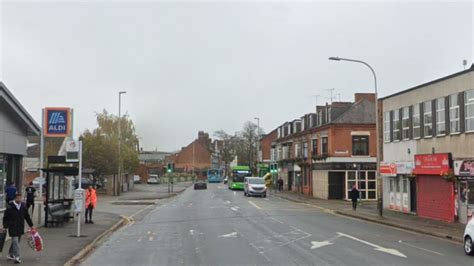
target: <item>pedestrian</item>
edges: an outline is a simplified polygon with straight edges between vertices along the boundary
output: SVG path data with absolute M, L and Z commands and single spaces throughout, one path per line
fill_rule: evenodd
M 94 222 L 92 220 L 92 216 L 93 210 L 96 206 L 97 199 L 96 192 L 92 185 L 89 185 L 87 190 L 86 191 L 86 200 L 85 223 L 88 224 L 94 224 Z
M 7 258 L 14 261 L 16 265 L 17 264 L 21 263 L 20 252 L 20 240 L 22 235 L 24 234 L 25 219 L 31 229 L 34 229 L 32 220 L 25 205 L 22 201 L 22 194 L 16 194 L 14 200 L 10 202 L 6 209 L 4 213 L 3 220 L 3 226 L 4 230 L 8 230 L 8 232 L 11 238 L 11 244 Z
M 350 193 L 350 197 L 352 201 L 352 206 L 353 210 L 356 210 L 358 201 L 359 197 L 360 199 L 359 191 L 356 186 L 357 185 L 353 185 Z
M 10 202 L 14 200 L 17 193 L 17 190 L 14 183 L 12 182 L 10 182 L 8 186 L 7 186 L 5 190 L 6 196 L 6 206 L 8 206 Z
M 279 178 L 278 183 L 278 188 L 279 192 L 282 192 L 284 183 L 282 178 Z
M 28 188 L 27 186 L 25 190 L 26 194 L 26 206 L 28 210 L 29 212 L 31 206 L 31 215 L 33 216 L 35 204 L 34 203 L 36 190 L 34 186 L 33 187 L 33 182 L 30 182 Z

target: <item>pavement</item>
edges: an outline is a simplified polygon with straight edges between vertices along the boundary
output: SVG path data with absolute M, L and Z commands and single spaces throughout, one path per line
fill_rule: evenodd
M 339 200 L 326 200 L 318 199 L 297 193 L 287 191 L 281 192 L 272 191 L 271 195 L 293 201 L 303 203 L 310 204 L 338 214 L 382 224 L 429 235 L 437 237 L 451 239 L 462 243 L 465 225 L 458 223 L 448 223 L 420 217 L 412 214 L 409 214 L 383 209 L 383 217 L 379 216 L 376 202 L 362 202 L 358 207 L 356 211 L 352 211 L 352 203 L 347 201 Z
M 167 185 L 137 185 L 134 190 L 124 193 L 120 196 L 116 197 L 99 194 L 97 207 L 94 211 L 93 216 L 93 220 L 95 224 L 85 224 L 82 217 L 81 230 L 81 237 L 76 237 L 77 231 L 77 222 L 72 221 L 61 227 L 38 228 L 44 242 L 44 250 L 40 252 L 35 252 L 27 245 L 26 236 L 22 237 L 21 246 L 21 253 L 23 264 L 28 265 L 63 265 L 89 245 L 97 238 L 106 232 L 115 225 L 124 219 L 128 222 L 142 219 L 151 208 L 165 202 L 167 198 L 174 196 L 191 184 L 189 183 L 180 183 L 175 186 L 174 193 L 167 194 Z M 0 261 L 0 265 L 13 265 L 13 262 L 9 261 L 5 258 L 11 242 L 7 241 L 5 244 Z M 131 202 L 135 204 L 126 204 Z M 150 205 L 150 200 L 153 205 Z
M 316 205 L 305 202 L 298 202 L 270 195 L 266 198 L 246 198 L 241 191 L 230 191 L 222 184 L 209 184 L 207 190 L 194 190 L 190 187 L 182 193 L 150 211 L 144 218 L 122 228 L 115 233 L 84 261 L 82 265 L 474 265 L 474 258 L 465 255 L 461 244 L 451 240 L 434 237 L 341 215 Z

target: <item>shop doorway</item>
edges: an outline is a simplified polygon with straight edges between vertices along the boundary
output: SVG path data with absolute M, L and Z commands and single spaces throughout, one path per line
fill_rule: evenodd
M 328 179 L 329 192 L 328 199 L 344 199 L 344 193 L 345 189 L 344 187 L 345 181 L 345 177 L 346 173 L 344 172 L 329 172 L 329 181 Z
M 415 179 L 411 179 L 410 182 L 410 212 L 415 213 L 416 213 L 417 209 L 416 199 L 416 181 Z
M 292 186 L 294 181 L 294 178 L 293 173 L 295 172 L 289 171 L 288 174 L 288 190 L 290 191 L 292 190 Z

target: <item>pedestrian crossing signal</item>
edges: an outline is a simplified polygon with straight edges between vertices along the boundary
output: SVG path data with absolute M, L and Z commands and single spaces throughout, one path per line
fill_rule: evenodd
M 277 173 L 278 171 L 277 164 L 270 164 L 270 173 Z

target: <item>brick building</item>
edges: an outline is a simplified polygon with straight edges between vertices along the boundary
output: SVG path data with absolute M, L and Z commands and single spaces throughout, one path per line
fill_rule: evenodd
M 380 99 L 383 113 L 380 118 L 383 123 L 383 161 L 380 168 L 383 175 L 384 207 L 398 211 L 416 214 L 423 217 L 450 222 L 458 221 L 466 224 L 472 217 L 474 210 L 474 152 L 471 147 L 474 147 L 474 64 L 468 69 L 419 85 Z
M 277 128 L 277 138 L 272 148 L 271 153 L 279 163 L 279 176 L 283 178 L 285 185 L 285 189 L 302 193 L 325 199 L 348 199 L 348 193 L 352 185 L 357 185 L 363 199 L 376 200 L 376 181 L 375 177 L 376 163 L 375 112 L 375 99 L 374 94 L 356 93 L 354 102 L 336 102 L 316 107 L 316 113 L 307 114 L 300 118 L 284 124 Z
M 183 148 L 178 152 L 174 154 L 167 156 L 165 160 L 167 164 L 168 163 L 174 163 L 176 172 L 193 172 L 197 174 L 199 178 L 205 178 L 208 169 L 211 168 L 211 158 L 213 154 L 213 150 L 212 141 L 209 137 L 209 134 L 199 130 L 198 134 L 198 138 Z
M 269 133 L 261 137 L 259 147 L 258 161 L 267 164 L 273 162 L 271 151 L 276 139 L 277 139 L 277 128 Z

